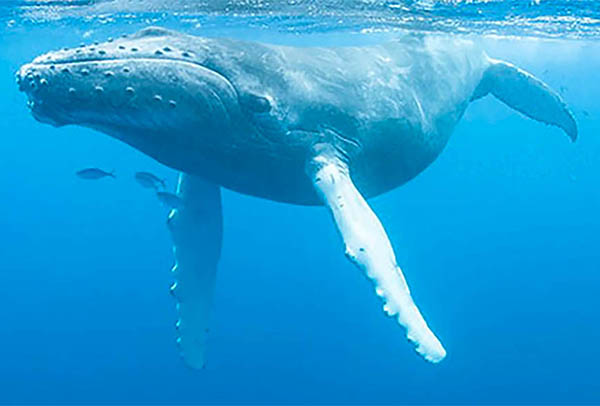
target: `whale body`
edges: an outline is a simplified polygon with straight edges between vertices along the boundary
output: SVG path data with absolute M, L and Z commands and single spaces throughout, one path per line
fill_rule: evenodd
M 23 66 L 16 75 L 20 89 L 27 93 L 32 114 L 37 120 L 57 126 L 74 124 L 96 129 L 128 144 L 168 166 L 182 172 L 177 193 L 185 204 L 171 212 L 169 220 L 176 255 L 174 294 L 178 301 L 178 343 L 189 366 L 203 366 L 207 326 L 222 238 L 221 187 L 262 198 L 301 205 L 325 205 L 330 211 L 345 244 L 346 255 L 371 278 L 388 314 L 395 316 L 420 354 L 433 363 L 443 359 L 446 352 L 415 306 L 384 229 L 365 199 L 400 186 L 423 171 L 439 155 L 470 102 L 490 94 L 530 118 L 560 128 L 573 142 L 577 137 L 577 124 L 558 94 L 534 76 L 510 64 L 490 58 L 473 41 L 437 35 L 408 35 L 390 43 L 365 47 L 288 47 L 229 39 L 201 38 L 150 26 L 136 34 L 105 43 L 48 53 Z

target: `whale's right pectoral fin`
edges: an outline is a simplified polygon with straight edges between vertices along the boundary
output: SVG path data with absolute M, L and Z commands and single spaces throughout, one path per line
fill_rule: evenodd
M 190 175 L 180 174 L 177 195 L 183 202 L 182 206 L 171 211 L 168 220 L 168 227 L 171 233 L 176 263 L 173 268 L 173 272 L 175 281 L 171 290 L 177 301 L 177 342 L 181 355 L 186 363 L 193 368 L 203 368 L 205 361 L 205 351 L 216 272 L 221 250 L 222 232 L 222 216 L 220 187 Z
M 348 167 L 342 158 L 336 154 L 335 148 L 324 144 L 320 144 L 315 147 L 315 155 L 307 167 L 307 172 L 311 177 L 317 192 L 331 213 L 344 242 L 347 257 L 373 280 L 377 294 L 385 301 L 384 310 L 390 316 L 396 316 L 399 323 L 407 329 L 407 338 L 416 345 L 416 351 L 429 361 L 436 363 L 443 359 L 446 353 L 440 342 L 429 328 L 413 301 L 403 274 L 396 262 L 394 253 L 383 226 L 352 182 Z
M 527 72 L 503 61 L 491 60 L 491 64 L 484 74 L 472 97 L 473 101 L 490 93 L 510 107 L 535 120 L 561 128 L 572 141 L 576 140 L 578 131 L 575 119 L 560 96 L 547 85 L 539 79 Z

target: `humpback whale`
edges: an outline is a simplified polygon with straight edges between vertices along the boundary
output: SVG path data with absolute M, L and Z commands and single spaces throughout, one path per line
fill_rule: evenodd
M 221 187 L 266 199 L 301 205 L 322 205 L 328 208 L 344 243 L 346 256 L 371 279 L 388 315 L 394 316 L 419 354 L 436 364 L 447 354 L 416 306 L 382 224 L 366 201 L 401 185 L 422 172 L 439 155 L 470 102 L 490 94 L 527 117 L 559 128 L 574 142 L 578 134 L 574 118 L 559 95 L 536 77 L 506 62 L 490 58 L 474 41 L 441 35 L 410 34 L 389 43 L 363 47 L 290 47 L 221 38 L 202 38 L 150 26 L 133 35 L 99 44 L 50 52 L 21 67 L 15 76 L 20 89 L 26 93 L 32 114 L 38 121 L 56 126 L 77 125 L 88 127 L 116 138 L 181 173 L 176 192 L 183 204 L 171 211 L 167 223 L 172 237 L 175 257 L 173 294 L 177 301 L 177 342 L 186 364 L 200 369 L 204 364 L 210 310 L 222 241 Z

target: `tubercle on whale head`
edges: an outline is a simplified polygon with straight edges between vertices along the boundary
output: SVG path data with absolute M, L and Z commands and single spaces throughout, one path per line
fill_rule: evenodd
M 208 40 L 199 39 L 195 41 L 193 50 L 188 48 L 188 43 L 182 35 L 163 29 L 150 27 L 130 36 L 105 42 L 47 53 L 36 58 L 30 63 L 22 66 L 16 75 L 18 87 L 28 95 L 28 104 L 37 120 L 59 126 L 69 124 L 75 124 L 99 129 L 111 134 L 146 131 L 161 131 L 182 134 L 189 130 L 201 128 L 205 132 L 223 132 L 236 117 L 239 109 L 237 93 L 227 78 L 203 64 L 209 51 Z

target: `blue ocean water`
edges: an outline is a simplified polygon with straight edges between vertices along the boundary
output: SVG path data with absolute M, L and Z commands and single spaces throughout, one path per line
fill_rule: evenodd
M 53 128 L 33 120 L 14 82 L 14 71 L 42 52 L 136 30 L 157 21 L 132 18 L 105 24 L 76 17 L 69 21 L 21 19 L 11 10 L 0 28 L 0 164 L 0 228 L 3 232 L 0 248 L 0 403 L 157 403 L 510 404 L 600 404 L 600 295 L 600 188 L 600 113 L 598 71 L 600 64 L 600 45 L 594 36 L 488 36 L 480 39 L 491 56 L 509 61 L 532 72 L 560 92 L 577 118 L 581 137 L 573 145 L 558 130 L 527 119 L 490 97 L 471 104 L 443 154 L 425 171 L 403 187 L 369 201 L 386 228 L 417 303 L 449 353 L 439 366 L 424 362 L 406 342 L 403 330 L 383 313 L 369 281 L 344 257 L 342 245 L 326 209 L 291 206 L 224 191 L 224 248 L 218 276 L 206 369 L 197 372 L 184 366 L 175 350 L 175 305 L 170 295 L 172 251 L 165 223 L 167 210 L 133 180 L 133 172 L 146 169 L 167 178 L 173 189 L 177 173 L 113 139 L 81 127 Z M 394 31 L 341 30 L 337 32 L 293 34 L 230 25 L 223 22 L 193 28 L 195 34 L 242 36 L 283 43 L 370 43 L 393 37 Z M 91 182 L 76 178 L 74 172 L 89 165 L 116 170 L 117 178 Z M 176 20 L 164 24 L 178 29 Z

